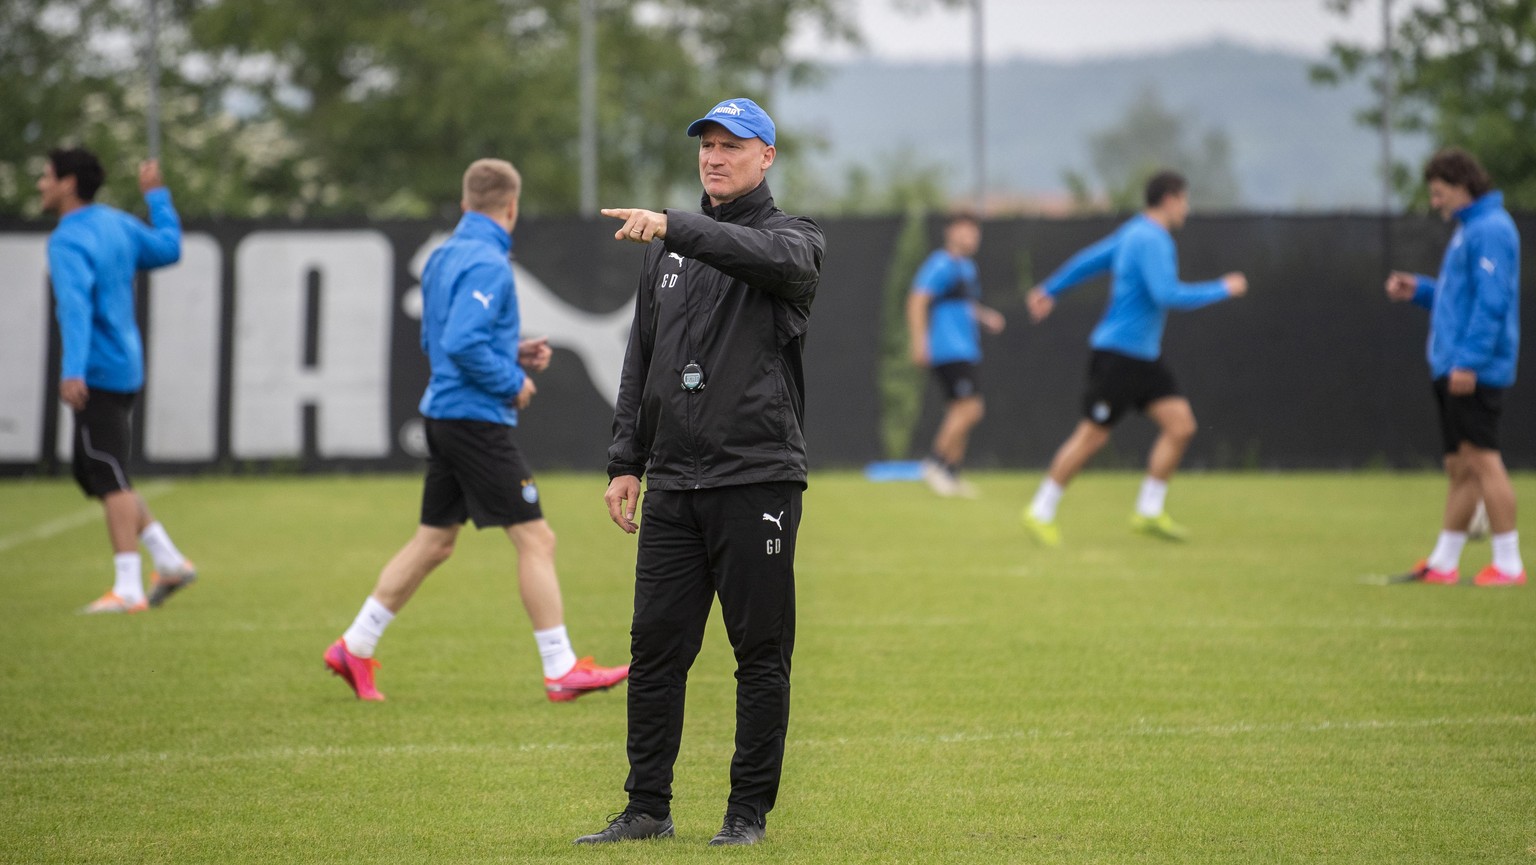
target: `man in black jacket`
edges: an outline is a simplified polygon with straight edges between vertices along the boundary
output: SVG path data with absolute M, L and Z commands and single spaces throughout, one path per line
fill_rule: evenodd
M 648 245 L 616 408 L 606 501 L 612 520 L 627 533 L 639 532 L 628 707 L 629 803 L 608 827 L 575 843 L 596 843 L 672 836 L 671 780 L 681 738 L 687 673 L 699 650 L 714 595 L 718 594 L 737 665 L 737 728 L 730 794 L 722 828 L 710 845 L 752 844 L 761 840 L 779 785 L 789 709 L 789 678 L 795 626 L 793 559 L 807 469 L 802 423 L 804 406 L 803 345 L 824 252 L 823 234 L 812 220 L 778 211 L 764 178 L 775 156 L 773 120 L 749 99 L 723 101 L 687 130 L 699 139 L 699 172 L 704 189 L 702 212 L 605 209 L 602 214 L 624 221 L 614 238 Z M 648 476 L 643 529 L 635 523 L 642 474 Z

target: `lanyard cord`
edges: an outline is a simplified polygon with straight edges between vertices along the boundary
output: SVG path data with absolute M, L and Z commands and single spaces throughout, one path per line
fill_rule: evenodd
M 684 264 L 680 265 L 679 278 L 682 283 L 683 305 L 683 324 L 685 335 L 685 346 L 688 352 L 688 363 L 698 364 L 697 348 L 691 336 L 691 330 L 689 322 L 691 311 L 691 295 L 688 281 L 683 278 L 686 268 L 686 259 Z M 712 307 L 706 316 L 704 328 L 707 333 L 715 311 Z

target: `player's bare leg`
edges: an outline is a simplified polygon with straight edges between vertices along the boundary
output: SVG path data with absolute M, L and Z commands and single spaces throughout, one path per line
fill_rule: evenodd
M 606 690 L 628 677 L 628 665 L 601 668 L 590 656 L 577 658 L 564 625 L 563 602 L 555 565 L 556 535 L 546 520 L 540 519 L 508 526 L 505 531 L 517 550 L 519 587 L 521 599 L 534 628 L 534 634 L 544 665 L 546 693 L 551 702 L 563 702 L 573 700 L 585 694 Z
M 460 526 L 441 527 L 420 525 L 415 534 L 383 568 L 371 596 L 392 613 L 398 613 L 412 597 L 428 575 L 452 555 Z
M 1466 471 L 1474 477 L 1487 511 L 1491 530 L 1490 539 L 1494 561 L 1475 576 L 1474 584 L 1478 586 L 1511 586 L 1525 583 L 1526 575 L 1519 549 L 1516 521 L 1517 510 L 1515 493 L 1499 451 L 1478 447 L 1462 442 L 1458 456 Z
M 1067 485 L 1107 443 L 1110 437 L 1110 428 L 1082 419 L 1067 440 L 1056 451 L 1046 477 L 1042 482 L 1029 506 L 1025 510 L 1022 516 L 1023 525 L 1037 541 L 1046 546 L 1060 545 L 1060 532 L 1055 522 L 1056 510 Z
M 1474 476 L 1487 511 L 1492 534 L 1500 534 L 1515 530 L 1517 505 L 1515 492 L 1510 480 L 1500 452 L 1476 447 L 1464 442 L 1461 446 L 1461 456 L 1470 474 Z M 1474 498 L 1472 510 L 1477 506 Z M 1468 521 L 1471 515 L 1469 510 Z
M 1434 584 L 1453 585 L 1459 583 L 1459 561 L 1468 537 L 1468 528 L 1482 494 L 1479 477 L 1467 455 L 1460 451 L 1446 454 L 1443 463 L 1448 485 L 1441 530 L 1431 553 L 1406 573 L 1392 579 L 1393 582 L 1421 581 Z
M 1165 483 L 1169 480 L 1181 462 L 1189 444 L 1198 429 L 1191 405 L 1185 397 L 1167 397 L 1151 403 L 1146 407 L 1146 415 L 1158 425 L 1160 432 L 1149 453 L 1148 462 L 1148 475 Z
M 451 556 L 460 526 L 442 527 L 419 525 L 415 535 L 384 566 L 373 591 L 344 635 L 327 649 L 324 659 L 328 668 L 347 683 L 361 700 L 382 701 L 384 696 L 375 686 L 374 677 L 378 664 L 372 656 L 386 628 L 414 594 L 428 575 Z
M 556 536 L 546 520 L 541 519 L 506 527 L 506 533 L 517 550 L 519 590 L 522 602 L 535 630 L 542 631 L 563 625 L 563 603 L 555 566 Z
M 949 403 L 932 447 L 933 453 L 942 464 L 933 468 L 946 474 L 941 483 L 936 483 L 929 477 L 930 486 L 942 495 L 956 495 L 964 497 L 975 497 L 975 489 L 955 476 L 955 468 L 962 464 L 968 449 L 970 434 L 985 416 L 984 398 L 978 394 L 953 400 Z
M 1463 451 L 1446 455 L 1443 463 L 1448 483 L 1448 487 L 1442 527 L 1444 531 L 1466 533 L 1479 499 L 1483 496 L 1479 475 L 1465 451 L 1469 446 L 1463 444 Z M 1490 522 L 1492 522 L 1492 512 L 1490 508 Z
M 1136 530 L 1166 540 L 1183 540 L 1187 535 L 1186 529 L 1174 523 L 1165 510 L 1167 486 L 1197 430 L 1197 425 L 1189 400 L 1180 396 L 1169 396 L 1147 405 L 1145 414 L 1159 426 L 1159 435 L 1148 454 L 1147 475 L 1143 480 L 1131 526 Z
M 101 498 L 110 544 L 113 550 L 114 581 L 113 588 L 79 611 L 86 614 L 115 613 L 135 613 L 146 609 L 148 605 L 144 589 L 141 560 L 138 551 L 139 531 L 147 523 L 142 499 L 132 489 L 120 489 L 106 494 Z
M 140 495 L 132 490 L 120 490 L 103 495 L 102 501 L 110 542 L 116 554 L 137 552 L 139 535 L 151 522 L 147 509 Z
M 1057 449 L 1048 471 L 1048 478 L 1064 489 L 1071 481 L 1108 442 L 1111 434 L 1110 428 L 1082 419 L 1069 438 Z

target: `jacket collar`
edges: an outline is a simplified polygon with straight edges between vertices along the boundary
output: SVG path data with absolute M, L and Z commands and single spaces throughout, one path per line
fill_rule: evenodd
M 718 221 L 736 224 L 751 224 L 774 209 L 773 197 L 765 180 L 752 190 L 739 198 L 722 204 L 717 207 L 712 206 L 708 194 L 701 194 L 701 208 L 703 213 Z
M 1464 224 L 1488 213 L 1503 209 L 1503 193 L 1497 189 L 1486 193 L 1469 204 L 1455 212 L 1455 217 L 1459 223 Z
M 480 213 L 469 211 L 464 213 L 454 232 L 455 236 L 491 243 L 506 253 L 510 253 L 512 246 L 512 236 L 492 219 Z
M 65 214 L 59 218 L 59 224 L 61 225 L 67 222 L 77 221 L 85 218 L 88 214 L 93 212 L 102 206 L 94 202 L 90 202 Z

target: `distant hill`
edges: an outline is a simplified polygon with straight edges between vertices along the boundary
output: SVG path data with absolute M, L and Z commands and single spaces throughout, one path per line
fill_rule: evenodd
M 1168 108 L 1190 118 L 1192 137 L 1217 128 L 1229 136 L 1245 209 L 1376 209 L 1379 205 L 1379 137 L 1353 116 L 1375 98 L 1363 82 L 1323 88 L 1308 81 L 1310 58 L 1221 42 L 1164 54 L 1098 59 L 1067 63 L 1015 59 L 996 62 L 989 70 L 987 97 L 988 176 L 994 189 L 1017 195 L 1059 195 L 1066 189 L 1061 177 L 1066 170 L 1090 171 L 1085 148 L 1089 135 L 1119 123 L 1129 106 L 1150 84 Z M 925 162 L 945 165 L 951 190 L 960 196 L 969 188 L 969 66 L 963 63 L 932 64 L 859 61 L 830 67 L 820 85 L 784 92 L 777 100 L 774 117 L 783 128 L 825 141 L 823 151 L 793 157 L 828 183 L 839 184 L 849 166 L 911 147 Z M 1397 157 L 1418 160 L 1428 152 L 1425 138 L 1394 140 Z

